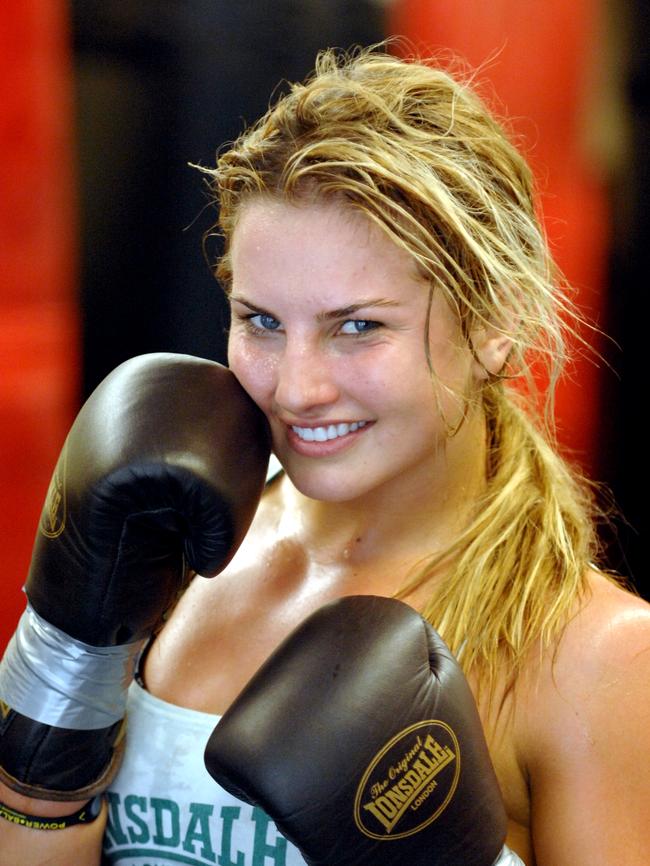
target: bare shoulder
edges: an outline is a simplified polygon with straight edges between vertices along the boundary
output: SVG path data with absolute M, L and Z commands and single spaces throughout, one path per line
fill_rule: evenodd
M 650 626 L 650 604 L 618 583 L 595 571 L 588 573 L 588 592 L 579 607 L 574 621 L 570 623 L 567 632 L 568 640 L 583 633 L 599 638 L 599 644 L 612 642 L 612 649 L 617 646 L 624 648 L 639 637 L 647 637 L 647 631 Z
M 588 574 L 588 591 L 566 628 L 551 659 L 555 685 L 579 696 L 585 688 L 591 693 L 598 686 L 614 689 L 621 678 L 629 684 L 634 671 L 648 671 L 650 666 L 650 604 L 597 572 Z
M 527 725 L 533 733 L 533 741 L 539 742 L 536 720 L 541 727 L 552 730 L 561 724 L 566 734 L 582 723 L 589 726 L 602 715 L 610 719 L 631 704 L 634 716 L 650 703 L 650 604 L 597 572 L 591 572 L 588 577 L 588 591 L 578 605 L 557 643 L 531 661 L 525 674 L 525 704 L 535 711 L 527 714 Z
M 631 865 L 646 862 L 646 829 L 650 821 L 650 781 L 646 770 L 650 745 L 650 604 L 594 572 L 588 576 L 588 593 L 582 599 L 556 646 L 539 655 L 524 676 L 522 727 L 518 733 L 530 783 L 532 828 L 538 866 L 549 862 L 555 866 L 623 862 Z

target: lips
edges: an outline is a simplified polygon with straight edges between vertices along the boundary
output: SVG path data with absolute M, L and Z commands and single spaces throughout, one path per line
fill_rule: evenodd
M 305 457 L 316 458 L 333 456 L 352 448 L 359 438 L 365 435 L 375 422 L 371 420 L 363 420 L 350 422 L 335 422 L 313 426 L 287 423 L 285 427 L 286 435 L 286 443 L 292 452 Z
M 324 442 L 338 439 L 358 430 L 366 425 L 367 421 L 359 421 L 357 422 L 347 423 L 343 422 L 326 426 L 308 427 L 303 427 L 296 425 L 290 425 L 293 431 L 303 442 Z

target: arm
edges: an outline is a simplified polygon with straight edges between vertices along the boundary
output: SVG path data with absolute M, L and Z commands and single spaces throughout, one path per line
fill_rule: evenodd
M 609 866 L 613 863 L 640 866 L 647 863 L 650 810 L 650 606 L 608 585 L 597 587 L 585 610 L 571 623 L 559 650 L 552 675 L 529 702 L 529 744 L 533 842 L 538 866 Z M 547 708 L 540 714 L 535 714 L 535 706 Z
M 69 866 L 74 855 L 75 866 L 99 866 L 102 840 L 106 822 L 106 808 L 104 804 L 101 815 L 91 824 L 71 827 L 63 832 L 36 831 L 4 821 L 0 822 L 0 866 L 15 866 L 19 864 L 26 866 Z M 53 818 L 79 808 L 83 803 L 64 803 L 48 802 L 19 795 L 0 782 L 0 802 L 23 813 Z
M 183 588 L 188 571 L 214 575 L 228 563 L 245 534 L 261 493 L 268 456 L 265 420 L 228 370 L 217 364 L 186 356 L 164 354 L 139 357 L 123 364 L 100 385 L 81 410 L 69 434 L 54 475 L 35 542 L 25 590 L 29 605 L 0 665 L 0 777 L 4 807 L 0 807 L 0 866 L 34 866 L 46 862 L 51 866 L 97 861 L 105 820 L 98 797 L 108 787 L 119 765 L 123 748 L 126 693 L 139 652 Z

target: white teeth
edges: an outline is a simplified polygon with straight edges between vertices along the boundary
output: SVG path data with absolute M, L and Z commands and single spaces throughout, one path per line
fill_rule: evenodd
M 322 442 L 335 439 L 344 436 L 365 426 L 367 421 L 359 421 L 359 422 L 331 424 L 326 427 L 324 426 L 312 428 L 292 425 L 292 430 L 298 435 L 301 440 L 309 442 L 315 441 Z

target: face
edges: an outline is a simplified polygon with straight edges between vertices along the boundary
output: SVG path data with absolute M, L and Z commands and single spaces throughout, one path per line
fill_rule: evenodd
M 450 428 L 458 423 L 474 379 L 472 356 L 460 335 L 457 319 L 439 293 L 434 292 L 429 321 L 429 347 L 434 377 L 428 369 L 425 348 L 428 285 L 417 274 L 412 258 L 362 215 L 338 203 L 294 205 L 270 199 L 256 199 L 244 206 L 232 241 L 232 321 L 228 352 L 230 368 L 270 421 L 275 451 L 295 486 L 308 497 L 328 501 L 352 500 L 388 484 L 399 490 L 414 484 L 431 485 L 441 468 Z

